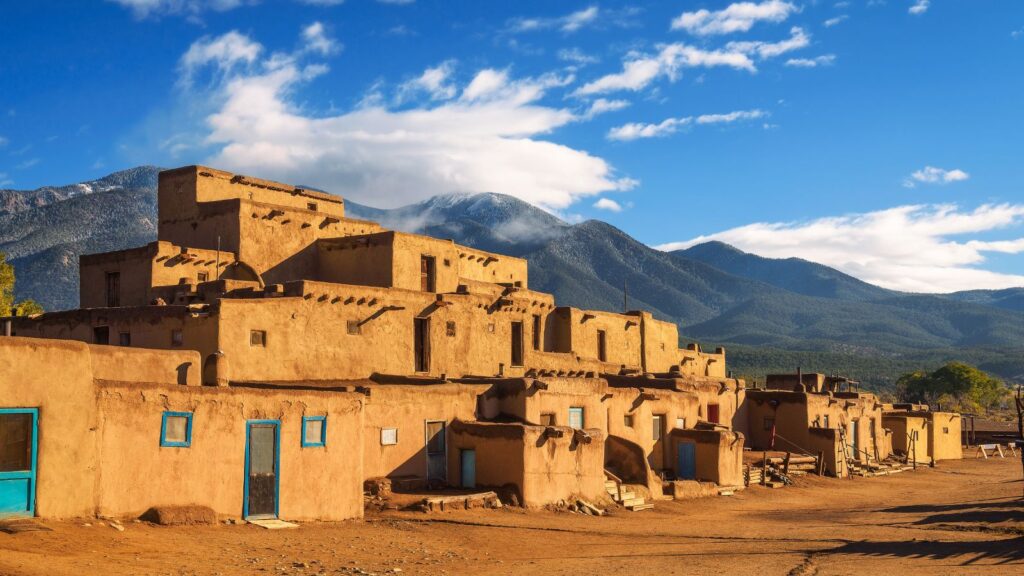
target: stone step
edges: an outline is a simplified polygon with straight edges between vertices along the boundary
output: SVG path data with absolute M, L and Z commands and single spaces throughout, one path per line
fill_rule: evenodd
M 632 498 L 624 498 L 621 503 L 626 507 L 630 507 L 639 505 L 643 505 L 646 501 L 645 499 L 641 497 L 640 498 L 634 497 Z
M 628 509 L 634 512 L 637 512 L 645 510 L 649 510 L 654 508 L 654 503 L 645 503 L 631 506 L 627 506 L 627 510 Z

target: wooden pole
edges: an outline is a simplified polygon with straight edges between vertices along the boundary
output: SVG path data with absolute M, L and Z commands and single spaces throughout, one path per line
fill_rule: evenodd
M 767 451 L 763 451 L 762 472 L 762 485 L 766 485 L 767 469 Z

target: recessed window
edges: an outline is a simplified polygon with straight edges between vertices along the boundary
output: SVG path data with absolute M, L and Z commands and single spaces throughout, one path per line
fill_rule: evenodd
M 183 334 L 182 330 L 178 329 L 173 329 L 171 332 L 171 347 L 181 347 L 183 344 Z
M 456 337 L 456 323 L 450 320 L 446 322 L 446 337 Z
M 310 416 L 303 417 L 301 445 L 304 447 L 323 447 L 326 443 L 326 416 Z
M 119 332 L 119 346 L 130 347 L 131 345 L 131 332 Z
M 381 445 L 398 445 L 398 428 L 382 428 L 380 441 Z
M 107 307 L 120 307 L 120 276 L 119 272 L 108 272 L 105 276 L 106 298 Z
M 949 432 L 949 428 L 947 427 L 943 427 L 943 432 L 944 434 L 948 434 Z
M 534 350 L 540 350 L 541 344 L 541 339 L 542 321 L 540 315 L 533 315 L 532 345 Z
M 307 205 L 307 209 L 311 211 L 317 211 L 318 207 L 316 203 L 312 202 L 308 202 Z
M 827 429 L 831 428 L 830 427 L 830 419 L 829 415 L 824 415 L 823 418 L 823 427 Z
M 625 414 L 624 417 L 624 426 L 632 428 L 634 425 L 634 416 L 631 414 Z
M 267 336 L 266 331 L 262 330 L 251 330 L 250 335 L 250 347 L 266 347 Z
M 763 429 L 766 431 L 771 431 L 775 424 L 774 418 L 770 417 L 765 417 L 763 423 Z
M 675 427 L 678 429 L 685 429 L 686 427 L 686 418 L 676 418 L 676 422 Z
M 584 429 L 584 409 L 581 407 L 571 407 L 569 410 L 569 427 L 576 429 Z
M 203 283 L 209 281 L 209 273 L 207 272 L 199 272 L 198 271 L 197 276 L 198 283 Z
M 607 342 L 606 331 L 602 330 L 597 330 L 597 341 L 598 347 L 597 351 L 598 355 L 598 359 L 603 362 L 607 361 Z
M 359 321 L 353 320 L 348 320 L 346 324 L 347 330 L 347 334 L 352 335 L 359 335 L 361 332 L 361 327 Z
M 542 413 L 540 416 L 540 424 L 543 426 L 556 426 L 556 418 L 554 413 Z
M 161 438 L 160 443 L 162 447 L 189 447 L 191 444 L 192 420 L 192 413 L 188 412 L 164 412 L 161 429 Z
M 94 340 L 94 344 L 105 345 L 109 344 L 109 326 L 98 326 L 93 328 Z
M 653 415 L 652 420 L 652 437 L 655 442 L 660 441 L 664 435 L 664 425 L 665 419 L 664 415 Z

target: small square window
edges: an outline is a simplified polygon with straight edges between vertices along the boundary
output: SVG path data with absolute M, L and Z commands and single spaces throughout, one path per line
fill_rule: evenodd
M 109 344 L 109 326 L 97 326 L 93 328 L 94 339 L 94 343 L 100 345 L 105 345 Z
M 540 424 L 543 426 L 555 426 L 556 422 L 555 413 L 542 413 L 540 417 Z
M 346 324 L 347 330 L 347 334 L 352 335 L 357 335 L 361 334 L 361 326 L 359 321 L 353 320 L 348 320 Z
M 189 412 L 164 412 L 161 429 L 161 438 L 160 445 L 163 447 L 190 447 L 191 443 L 192 421 L 193 414 Z
M 119 332 L 119 346 L 130 347 L 131 345 L 131 336 L 130 332 Z
M 203 283 L 209 281 L 209 273 L 207 272 L 198 272 L 197 275 L 197 279 L 198 283 Z
M 307 209 L 311 211 L 317 211 L 318 207 L 316 203 L 312 202 L 308 202 L 307 205 Z
M 770 431 L 774 427 L 775 423 L 774 418 L 769 417 L 765 417 L 763 422 L 763 426 L 765 431 Z
M 326 416 L 311 416 L 307 417 L 303 417 L 303 422 L 301 443 L 302 447 L 323 447 L 326 443 Z
M 446 321 L 446 335 L 449 337 L 456 337 L 456 323 L 453 321 Z
M 250 335 L 250 347 L 266 347 L 266 331 L 262 330 L 251 330 Z
M 676 418 L 676 422 L 675 427 L 678 429 L 685 429 L 686 427 L 686 418 Z
M 568 423 L 571 428 L 578 429 L 584 429 L 584 409 L 581 407 L 570 407 L 569 412 L 569 421 Z
M 625 414 L 624 417 L 624 426 L 632 428 L 634 425 L 634 416 L 631 414 Z
M 380 441 L 381 445 L 398 445 L 398 428 L 382 428 Z
M 495 322 L 494 324 L 493 322 L 488 324 L 488 332 L 490 333 L 494 333 L 495 331 Z
M 943 432 L 944 434 L 948 434 L 949 432 L 949 428 L 947 427 L 943 427 Z
M 178 329 L 173 329 L 171 332 L 171 347 L 179 347 L 183 346 L 183 334 L 182 330 Z

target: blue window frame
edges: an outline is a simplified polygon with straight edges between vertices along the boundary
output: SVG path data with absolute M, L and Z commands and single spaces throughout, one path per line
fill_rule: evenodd
M 326 436 L 327 420 L 326 416 L 304 416 L 302 421 L 301 442 L 301 447 L 324 447 L 326 444 Z
M 167 411 L 163 413 L 161 429 L 160 444 L 163 447 L 190 447 L 191 443 L 192 423 L 193 414 L 190 412 L 177 412 Z

